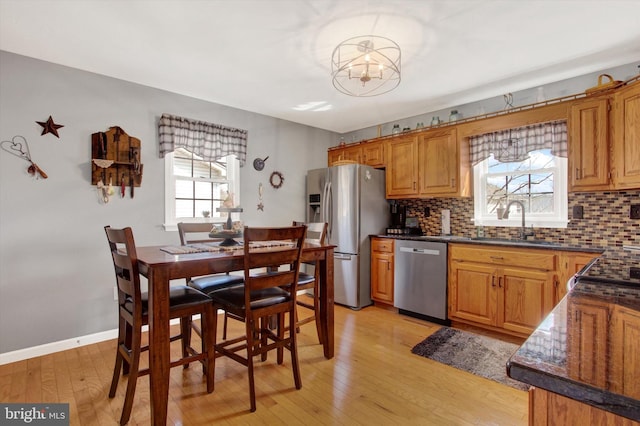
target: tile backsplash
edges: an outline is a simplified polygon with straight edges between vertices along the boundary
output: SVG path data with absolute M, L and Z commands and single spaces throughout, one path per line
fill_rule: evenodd
M 628 218 L 631 204 L 640 204 L 640 190 L 632 191 L 570 193 L 568 201 L 569 217 L 570 221 L 566 228 L 534 228 L 535 238 L 538 239 L 585 247 L 620 247 L 624 245 L 640 245 L 640 220 Z M 451 235 L 475 236 L 476 228 L 473 223 L 473 198 L 433 198 L 435 199 L 399 200 L 399 203 L 407 206 L 407 216 L 416 216 L 425 235 L 439 235 L 441 231 L 441 223 L 440 210 L 447 209 L 451 211 Z M 517 238 L 519 231 L 518 227 L 494 227 L 484 226 L 485 237 L 500 238 Z M 583 206 L 583 219 L 572 218 L 573 206 Z M 426 215 L 427 208 L 430 214 Z

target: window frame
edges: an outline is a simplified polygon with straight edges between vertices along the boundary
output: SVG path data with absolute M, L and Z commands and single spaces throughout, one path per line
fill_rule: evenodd
M 228 217 L 214 216 L 216 212 L 211 211 L 211 216 L 207 218 L 200 217 L 196 218 L 176 218 L 176 180 L 184 180 L 193 182 L 198 181 L 215 181 L 212 179 L 208 179 L 180 176 L 174 175 L 174 152 L 167 152 L 164 157 L 165 171 L 165 215 L 163 227 L 167 231 L 177 231 L 177 222 L 200 223 L 225 224 Z M 240 205 L 240 167 L 236 155 L 229 155 L 227 161 L 227 180 L 229 183 L 229 191 L 233 194 L 234 204 Z
M 553 204 L 558 207 L 554 213 L 534 213 L 526 212 L 525 217 L 525 227 L 566 228 L 569 222 L 568 215 L 568 159 L 555 156 L 555 166 L 543 169 L 546 172 L 550 170 L 553 174 Z M 473 166 L 474 186 L 474 216 L 473 221 L 476 226 L 515 227 L 520 227 L 522 223 L 521 215 L 512 213 L 508 219 L 498 219 L 496 214 L 485 213 L 486 209 L 488 165 L 490 157 Z M 529 169 L 514 172 L 514 174 L 525 174 L 529 171 L 537 172 L 542 169 Z

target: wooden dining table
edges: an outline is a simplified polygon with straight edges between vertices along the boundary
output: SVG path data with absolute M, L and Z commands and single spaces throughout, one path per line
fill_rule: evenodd
M 244 254 L 242 249 L 217 252 L 205 252 L 182 254 L 169 254 L 164 246 L 145 246 L 136 248 L 140 273 L 148 279 L 149 341 L 150 384 L 150 400 L 151 420 L 153 425 L 166 425 L 167 417 L 170 361 L 170 348 L 169 289 L 170 281 L 190 277 L 243 270 Z M 320 324 L 324 338 L 323 349 L 325 358 L 330 359 L 334 356 L 334 246 L 315 244 L 306 242 L 302 251 L 301 262 L 315 261 L 319 271 Z

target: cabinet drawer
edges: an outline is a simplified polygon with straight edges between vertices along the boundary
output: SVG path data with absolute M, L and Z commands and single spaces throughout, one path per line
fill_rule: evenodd
M 476 262 L 488 264 L 511 266 L 551 271 L 556 269 L 556 257 L 555 253 L 536 250 L 531 250 L 512 248 L 504 248 L 500 249 L 458 245 L 450 245 L 450 258 L 453 259 L 466 262 Z
M 394 243 L 392 239 L 373 239 L 372 242 L 372 250 L 382 252 L 393 253 L 394 249 Z

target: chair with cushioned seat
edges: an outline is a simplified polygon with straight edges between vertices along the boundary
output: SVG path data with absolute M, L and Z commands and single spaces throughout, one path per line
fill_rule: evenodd
M 141 291 L 137 254 L 133 234 L 131 228 L 117 229 L 106 226 L 105 230 L 114 266 L 118 292 L 118 330 L 116 359 L 109 394 L 110 399 L 116 395 L 120 372 L 129 375 L 120 422 L 122 426 L 129 421 L 138 377 L 149 374 L 149 368 L 139 370 L 140 354 L 148 350 L 148 346 L 142 346 L 142 327 L 148 324 L 148 294 Z M 207 381 L 207 392 L 212 392 L 214 387 L 214 344 L 215 311 L 209 297 L 200 291 L 185 285 L 170 287 L 169 298 L 169 319 L 180 318 L 180 334 L 171 337 L 171 342 L 180 339 L 182 344 L 182 357 L 178 360 L 171 360 L 170 368 L 182 365 L 187 368 L 190 362 L 202 361 Z M 190 329 L 191 317 L 200 313 L 203 326 L 202 348 L 199 353 L 191 346 Z
M 208 295 L 212 292 L 231 286 L 242 285 L 245 279 L 239 275 L 234 275 L 227 273 L 222 274 L 217 274 L 188 278 L 186 284 Z M 177 224 L 179 233 L 181 245 L 200 243 L 210 243 L 219 241 L 221 240 L 209 237 L 212 227 L 211 223 L 189 223 L 181 222 Z M 226 338 L 228 314 L 224 317 L 223 338 Z M 202 333 L 194 322 L 193 327 L 197 334 Z
M 215 343 L 216 355 L 226 356 L 248 367 L 251 411 L 256 411 L 254 375 L 254 356 L 260 354 L 265 361 L 268 351 L 277 350 L 277 364 L 283 364 L 283 352 L 286 347 L 290 352 L 296 390 L 302 387 L 297 351 L 295 325 L 296 294 L 300 261 L 306 226 L 281 228 L 262 228 L 244 227 L 244 286 L 230 287 L 216 291 L 210 294 L 214 307 L 233 314 L 244 320 L 245 332 L 243 336 Z M 269 326 L 269 319 L 272 315 L 276 317 L 276 328 L 275 333 Z M 288 318 L 289 325 L 285 328 L 285 318 Z M 241 355 L 246 349 L 246 356 Z
M 201 291 L 206 294 L 221 288 L 233 285 L 243 284 L 243 276 L 227 274 L 217 274 L 191 278 L 188 281 L 188 285 Z M 213 226 L 209 223 L 182 223 L 178 223 L 178 228 L 181 244 L 184 245 L 198 243 L 208 243 L 215 242 L 220 240 L 207 237 Z
M 310 322 L 315 321 L 318 338 L 321 344 L 324 342 L 321 329 L 320 322 L 319 287 L 319 268 L 316 267 L 315 262 L 305 262 L 304 265 L 311 265 L 313 268 L 313 274 L 300 271 L 298 281 L 298 290 L 312 289 L 313 293 L 313 305 L 309 304 L 302 300 L 297 299 L 297 305 L 307 309 L 312 310 L 314 314 L 301 319 L 297 315 L 296 330 L 299 331 L 299 327 Z M 327 223 L 319 222 L 311 222 L 307 223 L 293 221 L 294 226 L 307 225 L 307 234 L 305 238 L 305 242 L 313 244 L 325 244 L 327 229 Z

